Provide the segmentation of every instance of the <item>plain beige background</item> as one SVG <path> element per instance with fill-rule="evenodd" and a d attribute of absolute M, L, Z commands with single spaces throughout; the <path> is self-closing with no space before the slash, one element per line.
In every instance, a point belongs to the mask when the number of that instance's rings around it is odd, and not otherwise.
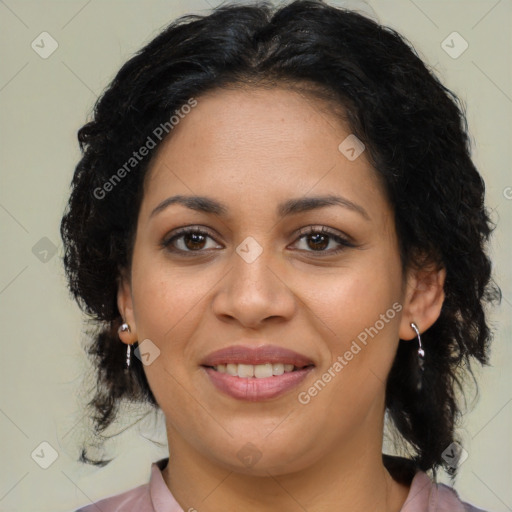
<path fill-rule="evenodd" d="M 1 243 L 0 294 L 2 349 L 0 360 L 0 434 L 0 510 L 22 512 L 65 512 L 148 481 L 150 463 L 167 455 L 162 417 L 140 423 L 141 429 L 130 428 L 108 445 L 107 455 L 119 456 L 102 470 L 77 463 L 79 444 L 87 428 L 83 412 L 83 384 L 93 385 L 86 372 L 90 366 L 83 350 L 85 323 L 76 305 L 68 297 L 60 259 L 62 251 L 58 225 L 66 202 L 69 183 L 79 156 L 76 131 L 85 121 L 97 97 L 127 58 L 174 18 L 185 13 L 203 12 L 220 3 L 216 0 L 164 1 L 120 0 L 40 1 L 0 0 L 1 73 L 0 78 L 0 167 L 1 177 L 0 200 Z M 475 160 L 487 184 L 487 203 L 499 225 L 493 239 L 492 252 L 495 274 L 504 294 L 502 304 L 491 314 L 496 333 L 491 367 L 480 372 L 480 395 L 473 412 L 466 417 L 461 431 L 469 457 L 461 466 L 456 488 L 465 500 L 492 511 L 512 511 L 512 368 L 511 353 L 512 281 L 510 261 L 512 212 L 511 131 L 512 107 L 511 50 L 512 0 L 467 1 L 375 0 L 365 9 L 406 36 L 415 46 L 421 57 L 436 70 L 441 79 L 466 102 Z M 59 47 L 45 59 L 39 53 L 51 50 L 51 40 L 41 32 L 48 32 Z M 45 49 L 31 47 L 45 36 Z M 356 6 L 360 3 L 331 1 L 336 5 Z M 46 469 L 39 467 L 52 461 L 52 454 L 58 458 Z M 147 439 L 160 440 L 165 445 L 157 446 Z M 445 52 L 447 36 L 452 56 Z M 468 48 L 454 59 L 467 41 Z M 112 432 L 121 430 L 122 421 Z"/>

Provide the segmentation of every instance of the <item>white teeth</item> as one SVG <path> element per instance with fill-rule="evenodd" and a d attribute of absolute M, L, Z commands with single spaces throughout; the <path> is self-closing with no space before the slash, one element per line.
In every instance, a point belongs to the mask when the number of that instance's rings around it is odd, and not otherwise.
<path fill-rule="evenodd" d="M 268 363 L 267 364 L 255 365 L 254 368 L 254 376 L 257 378 L 261 378 L 272 377 L 273 375 L 273 371 L 272 364 Z"/>
<path fill-rule="evenodd" d="M 245 364 L 234 364 L 231 363 L 227 364 L 220 364 L 213 367 L 213 368 L 220 373 L 226 373 L 232 376 L 237 376 L 241 378 L 267 378 L 273 376 L 279 376 L 286 372 L 291 372 L 295 369 L 293 364 L 269 363 L 255 365 Z"/>
<path fill-rule="evenodd" d="M 283 374 L 285 370 L 284 369 L 284 365 L 280 363 L 275 363 L 272 365 L 272 369 L 273 375 L 274 375 L 278 376 Z"/>
<path fill-rule="evenodd" d="M 238 365 L 236 364 L 227 364 L 226 368 L 229 375 L 236 376 L 238 375 Z"/>
<path fill-rule="evenodd" d="M 255 365 L 239 364 L 238 367 L 238 376 L 242 378 L 246 378 L 253 377 L 254 375 Z"/>

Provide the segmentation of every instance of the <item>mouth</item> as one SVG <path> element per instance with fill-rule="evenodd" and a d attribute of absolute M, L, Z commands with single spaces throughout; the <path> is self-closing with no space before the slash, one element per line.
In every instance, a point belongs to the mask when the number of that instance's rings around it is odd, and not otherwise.
<path fill-rule="evenodd" d="M 207 356 L 201 365 L 215 389 L 238 400 L 259 401 L 274 399 L 297 387 L 315 367 L 313 361 L 303 355 L 282 347 L 268 345 L 258 347 L 234 346 L 219 350 Z"/>

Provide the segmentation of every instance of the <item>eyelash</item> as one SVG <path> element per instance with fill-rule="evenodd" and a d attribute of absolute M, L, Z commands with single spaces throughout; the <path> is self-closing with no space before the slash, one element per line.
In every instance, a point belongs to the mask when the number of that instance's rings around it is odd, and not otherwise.
<path fill-rule="evenodd" d="M 317 251 L 311 250 L 305 252 L 316 254 L 336 255 L 348 248 L 356 246 L 347 238 L 345 238 L 325 227 L 317 228 L 310 226 L 299 230 L 297 241 L 309 236 L 316 235 L 324 235 L 341 245 L 338 249 L 326 251 L 322 250 Z M 195 251 L 178 249 L 172 246 L 173 242 L 187 235 L 195 234 L 205 236 L 215 240 L 215 239 L 209 232 L 197 227 L 186 227 L 178 230 L 169 238 L 165 238 L 161 244 L 163 248 L 173 253 L 178 253 L 187 257 L 194 256 L 194 253 L 202 253 L 209 250 L 201 249 Z"/>

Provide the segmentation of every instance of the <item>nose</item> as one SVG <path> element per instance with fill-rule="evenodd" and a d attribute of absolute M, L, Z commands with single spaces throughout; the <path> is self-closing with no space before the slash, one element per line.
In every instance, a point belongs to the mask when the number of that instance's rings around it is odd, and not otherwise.
<path fill-rule="evenodd" d="M 286 276 L 282 265 L 277 264 L 270 250 L 263 250 L 262 254 L 254 261 L 250 262 L 245 261 L 238 253 L 233 252 L 233 263 L 231 269 L 219 284 L 219 288 L 212 301 L 213 312 L 222 321 L 227 322 L 238 323 L 245 328 L 252 329 L 261 328 L 264 324 L 272 321 L 276 322 L 289 320 L 295 313 L 297 304 L 293 292 L 287 283 Z"/>

